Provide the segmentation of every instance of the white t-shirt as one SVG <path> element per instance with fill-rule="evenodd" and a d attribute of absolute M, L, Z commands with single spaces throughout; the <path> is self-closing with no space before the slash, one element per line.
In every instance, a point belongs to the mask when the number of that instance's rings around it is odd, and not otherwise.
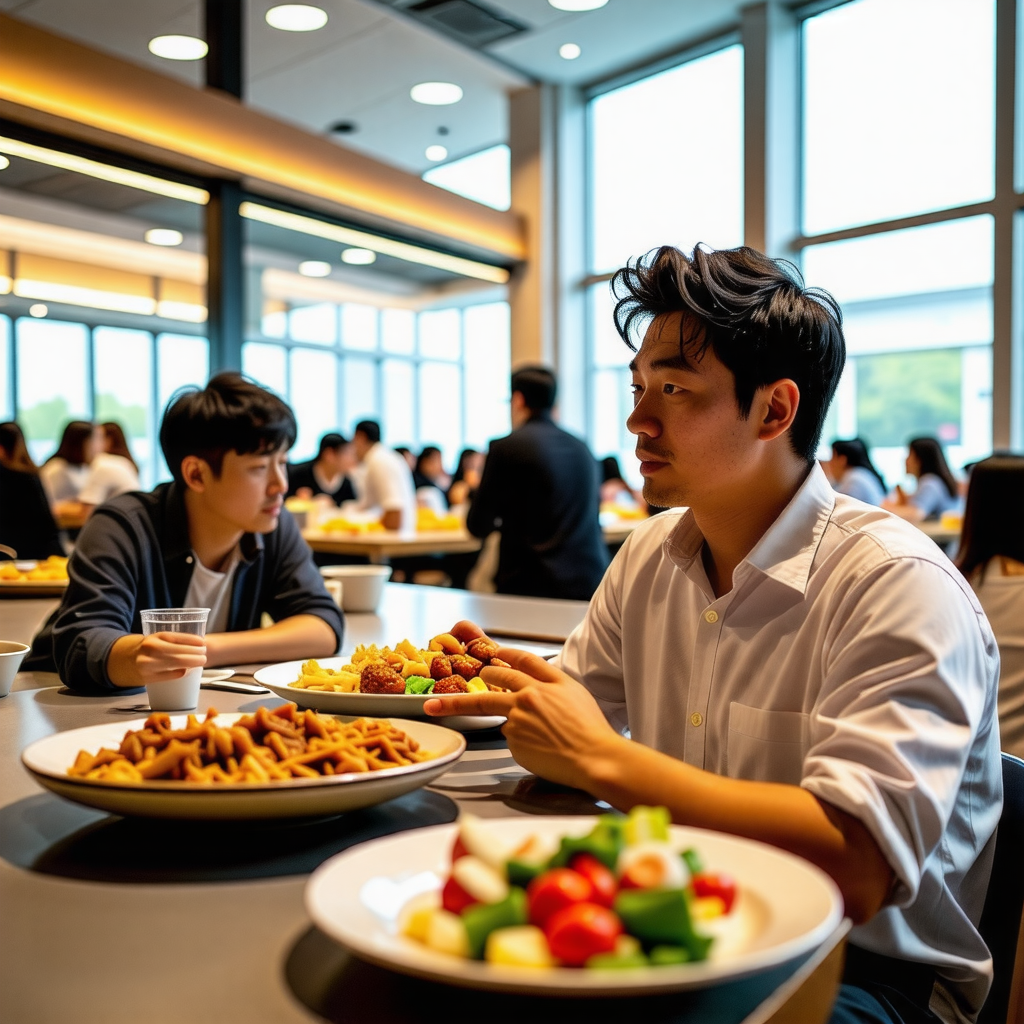
<path fill-rule="evenodd" d="M 1002 792 L 996 708 L 997 645 L 968 582 L 921 531 L 889 513 L 835 493 L 817 465 L 785 510 L 734 573 L 732 591 L 716 599 L 702 564 L 702 536 L 688 510 L 667 511 L 638 526 L 612 561 L 583 622 L 564 644 L 559 667 L 589 687 L 613 726 L 629 730 L 632 738 L 694 766 L 725 776 L 798 785 L 863 822 L 897 878 L 889 906 L 850 933 L 853 943 L 880 954 L 934 965 L 943 980 L 932 993 L 931 1008 L 944 1021 L 965 1022 L 984 1002 L 992 977 L 992 959 L 976 928 L 988 882 Z"/>
<path fill-rule="evenodd" d="M 369 449 L 363 460 L 364 473 L 358 506 L 364 510 L 385 512 L 398 510 L 402 513 L 400 530 L 405 533 L 416 531 L 417 505 L 412 473 L 404 459 L 400 454 L 378 442 Z"/>
<path fill-rule="evenodd" d="M 89 464 L 74 466 L 62 458 L 51 458 L 40 468 L 39 475 L 51 504 L 60 501 L 77 501 L 89 475 Z"/>
<path fill-rule="evenodd" d="M 1024 575 L 1002 575 L 1000 561 L 997 557 L 989 562 L 980 583 L 974 582 L 975 590 L 996 637 L 1000 654 L 1000 667 L 998 703 L 1002 749 L 1019 757 L 1024 757 Z"/>
<path fill-rule="evenodd" d="M 137 471 L 132 463 L 123 456 L 103 452 L 96 455 L 89 466 L 89 472 L 85 485 L 79 495 L 79 499 L 83 504 L 98 505 L 120 494 L 141 489 Z"/>
<path fill-rule="evenodd" d="M 206 626 L 206 633 L 218 633 L 227 631 L 235 570 L 241 559 L 240 549 L 236 547 L 225 564 L 224 571 L 214 571 L 204 566 L 194 552 L 192 553 L 193 571 L 183 606 L 189 608 L 210 608 Z"/>

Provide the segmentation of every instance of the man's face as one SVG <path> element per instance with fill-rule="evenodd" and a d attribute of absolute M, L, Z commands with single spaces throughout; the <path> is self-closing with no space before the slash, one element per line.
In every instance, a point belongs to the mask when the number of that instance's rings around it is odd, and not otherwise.
<path fill-rule="evenodd" d="M 635 407 L 627 420 L 627 428 L 637 436 L 636 451 L 644 481 L 643 496 L 650 504 L 664 506 L 700 506 L 703 502 L 729 500 L 731 491 L 741 489 L 745 471 L 751 468 L 757 452 L 757 422 L 741 417 L 736 397 L 734 376 L 708 347 L 700 358 L 689 354 L 700 340 L 691 323 L 686 325 L 688 367 L 680 357 L 681 313 L 659 316 L 649 326 L 641 348 L 631 365 Z"/>
<path fill-rule="evenodd" d="M 372 443 L 366 435 L 360 432 L 356 432 L 352 442 L 352 447 L 355 458 L 358 462 L 362 462 L 366 454 L 372 446 Z"/>
<path fill-rule="evenodd" d="M 209 467 L 203 462 L 202 506 L 206 513 L 243 532 L 268 533 L 276 529 L 287 488 L 287 471 L 286 450 L 282 448 L 272 453 L 241 455 L 234 451 L 225 452 L 219 477 L 215 477 Z"/>

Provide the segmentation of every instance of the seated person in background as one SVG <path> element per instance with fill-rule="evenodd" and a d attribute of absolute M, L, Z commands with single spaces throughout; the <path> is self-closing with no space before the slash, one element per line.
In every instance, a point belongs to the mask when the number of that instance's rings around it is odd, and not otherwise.
<path fill-rule="evenodd" d="M 557 426 L 551 417 L 556 397 L 556 377 L 547 367 L 525 366 L 511 376 L 511 415 L 514 432 L 491 442 L 479 486 L 467 513 L 467 529 L 481 539 L 500 529 L 501 541 L 495 583 L 498 593 L 589 600 L 608 565 L 608 553 L 599 522 L 599 469 L 585 443 Z"/>
<path fill-rule="evenodd" d="M 465 448 L 459 454 L 456 470 L 452 478 L 446 495 L 448 503 L 451 508 L 468 504 L 471 499 L 472 495 L 479 486 L 482 474 L 485 456 L 475 449 Z"/>
<path fill-rule="evenodd" d="M 445 514 L 449 508 L 446 493 L 451 481 L 444 471 L 442 453 L 436 446 L 425 446 L 416 461 L 413 476 L 418 504 L 431 509 L 439 514 Z"/>
<path fill-rule="evenodd" d="M 616 456 L 607 456 L 601 462 L 601 471 L 602 481 L 600 489 L 600 501 L 602 505 L 609 504 L 618 504 L 629 509 L 639 508 L 644 510 L 648 507 L 640 495 L 624 480 L 619 462 Z"/>
<path fill-rule="evenodd" d="M 118 495 L 139 490 L 141 486 L 137 466 L 132 457 L 122 428 L 115 422 L 104 422 L 97 427 L 97 450 L 90 462 L 85 482 L 76 500 L 64 501 L 55 504 L 55 513 L 66 517 L 84 519 L 90 515 L 95 507 Z"/>
<path fill-rule="evenodd" d="M 356 458 L 363 468 L 361 492 L 354 506 L 357 510 L 378 515 L 385 529 L 408 532 L 416 530 L 417 508 L 412 473 L 405 459 L 395 451 L 381 444 L 379 423 L 365 419 L 354 428 L 353 447 Z"/>
<path fill-rule="evenodd" d="M 58 532 L 38 470 L 30 455 L 23 433 L 15 422 L 0 423 L 0 542 L 16 551 L 18 559 L 44 559 L 52 555 L 64 555 Z"/>
<path fill-rule="evenodd" d="M 282 504 L 286 487 L 286 454 L 297 433 L 291 408 L 271 393 L 235 373 L 220 373 L 203 389 L 184 393 L 165 411 L 159 442 L 174 479 L 150 492 L 122 495 L 97 508 L 83 528 L 68 566 L 70 582 L 60 607 L 35 640 L 28 663 L 34 671 L 58 671 L 65 685 L 80 691 L 102 693 L 174 679 L 193 667 L 329 656 L 338 649 L 344 628 L 340 610 L 328 594 L 294 521 Z M 210 608 L 206 638 L 174 633 L 141 634 L 141 609 L 196 606 Z M 259 628 L 263 612 L 275 619 L 272 627 Z"/>
<path fill-rule="evenodd" d="M 408 447 L 402 446 L 396 446 L 393 450 L 400 455 L 401 455 L 410 469 L 415 472 L 415 468 L 417 463 L 417 459 L 413 452 Z"/>
<path fill-rule="evenodd" d="M 354 455 L 349 442 L 339 433 L 327 433 L 320 438 L 318 455 L 313 460 L 288 466 L 288 497 L 310 498 L 322 494 L 327 495 L 336 506 L 356 498 L 356 492 L 347 474 L 354 464 Z"/>
<path fill-rule="evenodd" d="M 914 493 L 909 495 L 897 484 L 894 496 L 882 502 L 882 507 L 913 522 L 940 518 L 944 512 L 957 510 L 960 506 L 960 500 L 958 484 L 949 467 L 941 446 L 934 437 L 920 437 L 909 441 L 906 462 L 906 471 L 917 479 L 917 487 Z"/>
<path fill-rule="evenodd" d="M 886 489 L 884 480 L 871 461 L 867 447 L 859 437 L 849 440 L 838 440 L 831 442 L 832 459 L 822 466 L 837 492 L 880 507 L 885 499 Z"/>
<path fill-rule="evenodd" d="M 58 449 L 40 468 L 40 477 L 51 504 L 64 501 L 77 501 L 88 477 L 90 464 L 98 447 L 98 431 L 91 423 L 84 421 L 71 421 L 65 426 Z"/>
<path fill-rule="evenodd" d="M 1015 454 L 990 457 L 974 465 L 971 471 L 959 551 L 956 563 L 974 588 L 999 644 L 1000 668 L 998 705 L 1002 750 L 1024 758 L 1024 457 Z"/>
<path fill-rule="evenodd" d="M 996 703 L 998 648 L 968 582 L 925 535 L 900 519 L 834 492 L 815 458 L 822 425 L 846 360 L 840 310 L 830 296 L 804 287 L 793 267 L 748 248 L 687 253 L 665 246 L 615 274 L 616 326 L 628 345 L 647 327 L 631 367 L 634 407 L 626 426 L 635 435 L 647 501 L 675 508 L 641 523 L 622 546 L 579 625 L 553 664 L 512 648 L 497 651 L 513 667 L 484 669 L 483 679 L 514 691 L 444 696 L 425 703 L 427 714 L 507 714 L 505 734 L 517 763 L 552 781 L 583 789 L 623 811 L 637 805 L 666 805 L 676 822 L 746 836 L 799 854 L 834 877 L 854 924 L 833 1023 L 973 1021 L 990 987 L 993 960 L 977 928 L 988 884 L 1002 794 Z M 481 631 L 461 622 L 455 634 L 465 640 Z"/>

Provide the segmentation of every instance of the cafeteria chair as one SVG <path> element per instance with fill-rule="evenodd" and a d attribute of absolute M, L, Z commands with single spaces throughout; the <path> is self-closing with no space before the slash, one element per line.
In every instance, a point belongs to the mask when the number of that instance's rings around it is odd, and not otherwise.
<path fill-rule="evenodd" d="M 1002 756 L 1003 806 L 997 832 L 992 871 L 979 929 L 993 957 L 994 977 L 992 988 L 978 1018 L 978 1024 L 1011 1024 L 1024 1019 L 1024 947 L 1020 940 L 1024 907 L 1024 776 L 1024 760 L 1004 752 Z"/>

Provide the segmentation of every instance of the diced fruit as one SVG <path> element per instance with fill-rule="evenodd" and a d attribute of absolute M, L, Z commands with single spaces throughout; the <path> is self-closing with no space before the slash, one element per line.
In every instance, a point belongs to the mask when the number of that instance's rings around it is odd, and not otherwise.
<path fill-rule="evenodd" d="M 454 864 L 454 862 L 460 858 L 469 854 L 469 852 L 462 840 L 461 835 L 458 835 L 453 845 L 451 857 L 451 863 Z"/>
<path fill-rule="evenodd" d="M 650 952 L 649 957 L 652 966 L 667 966 L 691 962 L 691 956 L 685 947 L 661 945 L 653 948 Z"/>
<path fill-rule="evenodd" d="M 459 885 L 454 876 L 450 875 L 442 890 L 442 905 L 445 910 L 455 914 L 461 914 L 464 910 L 478 902 L 475 898 Z"/>
<path fill-rule="evenodd" d="M 399 919 L 399 929 L 400 933 L 425 944 L 430 919 L 432 915 L 439 907 L 439 893 L 435 891 L 428 893 L 423 893 L 412 899 L 404 906 Z"/>
<path fill-rule="evenodd" d="M 478 857 L 472 854 L 458 859 L 452 866 L 451 877 L 474 901 L 487 904 L 500 902 L 508 896 L 509 886 L 502 874 Z"/>
<path fill-rule="evenodd" d="M 726 914 L 724 901 L 719 896 L 709 896 L 707 897 L 694 897 L 690 902 L 690 913 L 692 921 L 709 921 Z"/>
<path fill-rule="evenodd" d="M 498 928 L 487 937 L 485 948 L 485 960 L 493 964 L 527 967 L 547 968 L 555 966 L 555 961 L 551 954 L 546 937 L 540 929 L 531 925 Z"/>
<path fill-rule="evenodd" d="M 653 807 L 637 806 L 632 809 L 626 819 L 624 827 L 625 843 L 631 845 L 651 841 L 668 841 L 670 817 L 667 807 Z"/>
<path fill-rule="evenodd" d="M 658 841 L 646 841 L 626 848 L 620 853 L 618 865 L 619 882 L 620 888 L 654 889 L 683 889 L 689 880 L 685 864 L 666 842 Z"/>
<path fill-rule="evenodd" d="M 469 692 L 488 692 L 486 684 L 478 676 L 465 681 Z"/>
<path fill-rule="evenodd" d="M 469 853 L 479 858 L 500 872 L 504 873 L 504 866 L 512 854 L 512 845 L 494 834 L 481 819 L 471 814 L 463 813 L 459 820 L 459 835 Z"/>
<path fill-rule="evenodd" d="M 437 951 L 464 958 L 469 957 L 469 942 L 466 927 L 461 917 L 442 909 L 437 909 L 432 912 L 427 923 L 425 941 L 426 945 Z"/>
<path fill-rule="evenodd" d="M 593 894 L 593 887 L 589 880 L 582 875 L 568 868 L 555 868 L 544 873 L 531 882 L 527 891 L 529 902 L 529 917 L 531 922 L 544 928 L 552 915 L 571 905 L 590 901 Z"/>
<path fill-rule="evenodd" d="M 512 859 L 525 863 L 539 865 L 545 865 L 555 854 L 559 846 L 558 841 L 553 838 L 534 834 L 529 837 L 513 851 Z"/>
<path fill-rule="evenodd" d="M 722 901 L 726 915 L 730 912 L 736 897 L 737 889 L 735 881 L 728 875 L 706 872 L 701 872 L 694 875 L 691 881 L 692 888 L 695 896 L 700 898 L 711 897 L 717 897 Z"/>
<path fill-rule="evenodd" d="M 604 970 L 615 970 L 645 967 L 649 965 L 649 961 L 642 951 L 623 954 L 614 953 L 597 954 L 589 958 L 584 965 L 587 969 Z"/>
<path fill-rule="evenodd" d="M 604 864 L 588 852 L 575 855 L 570 863 L 570 868 L 582 875 L 590 882 L 593 889 L 592 901 L 610 909 L 618 890 L 618 886 L 614 875 Z"/>
<path fill-rule="evenodd" d="M 686 894 L 681 890 L 647 889 L 621 890 L 614 903 L 614 909 L 621 919 L 627 931 L 638 938 L 646 945 L 664 945 L 682 946 L 688 950 L 693 961 L 705 959 L 712 940 L 695 932 L 692 926 Z"/>
<path fill-rule="evenodd" d="M 615 913 L 607 908 L 591 902 L 573 904 L 560 910 L 549 918 L 545 931 L 552 954 L 560 961 L 570 966 L 581 966 L 593 956 L 614 951 L 617 939 L 623 929 L 622 923 Z"/>
<path fill-rule="evenodd" d="M 642 948 L 640 941 L 633 936 L 624 932 L 617 937 L 614 949 L 614 953 L 619 956 L 626 956 L 641 952 Z"/>
<path fill-rule="evenodd" d="M 465 911 L 462 918 L 466 931 L 470 953 L 473 958 L 479 959 L 484 956 L 487 938 L 493 932 L 498 929 L 524 925 L 527 923 L 526 896 L 523 890 L 514 887 L 501 902 L 489 904 L 476 904 Z"/>

